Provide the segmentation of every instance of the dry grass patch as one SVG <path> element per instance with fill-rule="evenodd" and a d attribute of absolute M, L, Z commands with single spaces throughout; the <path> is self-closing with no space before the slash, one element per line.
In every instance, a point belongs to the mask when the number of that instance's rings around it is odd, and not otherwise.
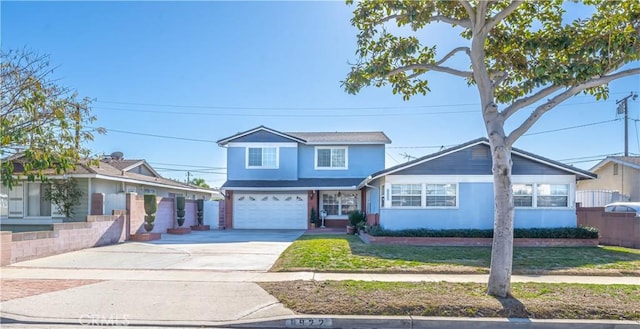
<path fill-rule="evenodd" d="M 298 313 L 307 314 L 376 315 L 401 315 L 467 317 L 508 317 L 554 319 L 595 319 L 640 320 L 640 286 L 622 285 L 551 284 L 543 283 L 513 283 L 512 288 L 513 297 L 500 299 L 485 295 L 486 285 L 474 283 L 423 282 L 417 283 L 347 281 L 294 281 L 259 283 L 265 290 L 276 297 L 287 307 Z"/>

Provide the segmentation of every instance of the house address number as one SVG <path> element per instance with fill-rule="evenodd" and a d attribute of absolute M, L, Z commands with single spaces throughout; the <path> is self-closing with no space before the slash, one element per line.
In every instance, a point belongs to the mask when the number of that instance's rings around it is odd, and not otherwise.
<path fill-rule="evenodd" d="M 332 320 L 323 318 L 299 318 L 297 319 L 289 319 L 285 320 L 285 326 L 288 328 L 328 328 L 332 327 Z"/>

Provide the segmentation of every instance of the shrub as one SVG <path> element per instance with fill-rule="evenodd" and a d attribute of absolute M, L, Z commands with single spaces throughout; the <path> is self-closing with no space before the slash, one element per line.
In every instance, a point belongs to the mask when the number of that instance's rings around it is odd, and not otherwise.
<path fill-rule="evenodd" d="M 358 227 L 358 226 L 363 224 L 366 220 L 365 214 L 362 212 L 358 211 L 354 211 L 349 214 L 349 225 L 351 226 Z"/>
<path fill-rule="evenodd" d="M 451 237 L 474 238 L 493 238 L 493 230 L 469 229 L 450 229 L 444 230 L 422 229 L 389 230 L 379 226 L 371 226 L 368 231 L 369 235 L 378 236 L 405 237 Z M 567 227 L 565 228 L 542 228 L 520 229 L 514 229 L 514 238 L 545 238 L 568 239 L 597 239 L 599 233 L 597 228 L 591 227 L 583 227 L 575 228 Z"/>

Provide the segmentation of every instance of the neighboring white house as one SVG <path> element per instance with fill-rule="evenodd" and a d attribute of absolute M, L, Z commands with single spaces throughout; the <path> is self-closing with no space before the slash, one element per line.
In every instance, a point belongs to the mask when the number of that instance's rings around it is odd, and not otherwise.
<path fill-rule="evenodd" d="M 217 190 L 203 188 L 164 178 L 158 173 L 144 160 L 126 160 L 121 157 L 110 156 L 105 158 L 96 165 L 89 165 L 86 161 L 77 164 L 75 169 L 69 171 L 63 175 L 58 175 L 52 170 L 44 173 L 50 179 L 56 179 L 75 178 L 82 193 L 81 201 L 74 209 L 74 215 L 71 220 L 83 222 L 91 211 L 91 199 L 93 193 L 103 193 L 105 197 L 105 213 L 109 213 L 115 209 L 125 209 L 125 193 L 150 194 L 155 194 L 160 197 L 184 196 L 190 199 L 203 199 L 207 200 L 221 198 L 221 194 Z M 0 194 L 8 196 L 0 201 L 7 206 L 1 212 L 0 222 L 4 224 L 47 224 L 62 221 L 64 216 L 58 213 L 55 206 L 44 196 L 49 184 L 38 181 L 31 182 L 21 179 L 10 191 L 4 184 Z M 14 160 L 14 174 L 19 177 L 22 168 L 19 158 Z"/>

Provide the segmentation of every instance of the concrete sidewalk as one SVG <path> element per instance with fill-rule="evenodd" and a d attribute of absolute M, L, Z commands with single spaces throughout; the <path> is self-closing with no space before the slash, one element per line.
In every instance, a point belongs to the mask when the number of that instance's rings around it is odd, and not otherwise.
<path fill-rule="evenodd" d="M 38 268 L 14 266 L 3 267 L 0 272 L 3 279 L 80 279 L 142 281 L 170 281 L 193 282 L 268 282 L 306 280 L 327 281 L 357 280 L 363 281 L 406 282 L 438 282 L 442 281 L 453 282 L 470 282 L 483 283 L 488 281 L 488 274 L 391 274 L 369 273 L 336 273 L 314 272 L 274 272 L 252 271 L 220 271 L 198 270 L 175 270 L 165 269 L 161 270 L 101 269 Z M 574 276 L 552 275 L 512 275 L 512 282 L 578 283 L 587 284 L 615 284 L 640 285 L 640 277 L 620 276 Z"/>
<path fill-rule="evenodd" d="M 5 301 L 1 303 L 3 327 L 12 328 L 30 327 L 35 328 L 49 327 L 54 328 L 101 326 L 134 326 L 245 328 L 282 328 L 301 327 L 324 328 L 463 328 L 471 326 L 483 326 L 487 328 L 508 328 L 514 325 L 513 319 L 442 319 L 407 317 L 363 317 L 315 316 L 297 315 L 259 287 L 255 282 L 305 280 L 319 280 L 414 281 L 487 282 L 487 275 L 382 274 L 290 272 L 281 273 L 242 271 L 104 269 L 81 269 L 21 267 L 16 265 L 1 268 L 2 280 L 98 280 L 97 282 Z M 640 277 L 546 276 L 513 276 L 513 282 L 556 282 L 640 285 Z M 626 321 L 613 321 L 595 322 L 580 323 L 581 328 L 640 328 L 640 323 Z M 568 328 L 575 327 L 576 321 L 550 323 L 538 320 L 518 319 L 528 328 Z"/>

